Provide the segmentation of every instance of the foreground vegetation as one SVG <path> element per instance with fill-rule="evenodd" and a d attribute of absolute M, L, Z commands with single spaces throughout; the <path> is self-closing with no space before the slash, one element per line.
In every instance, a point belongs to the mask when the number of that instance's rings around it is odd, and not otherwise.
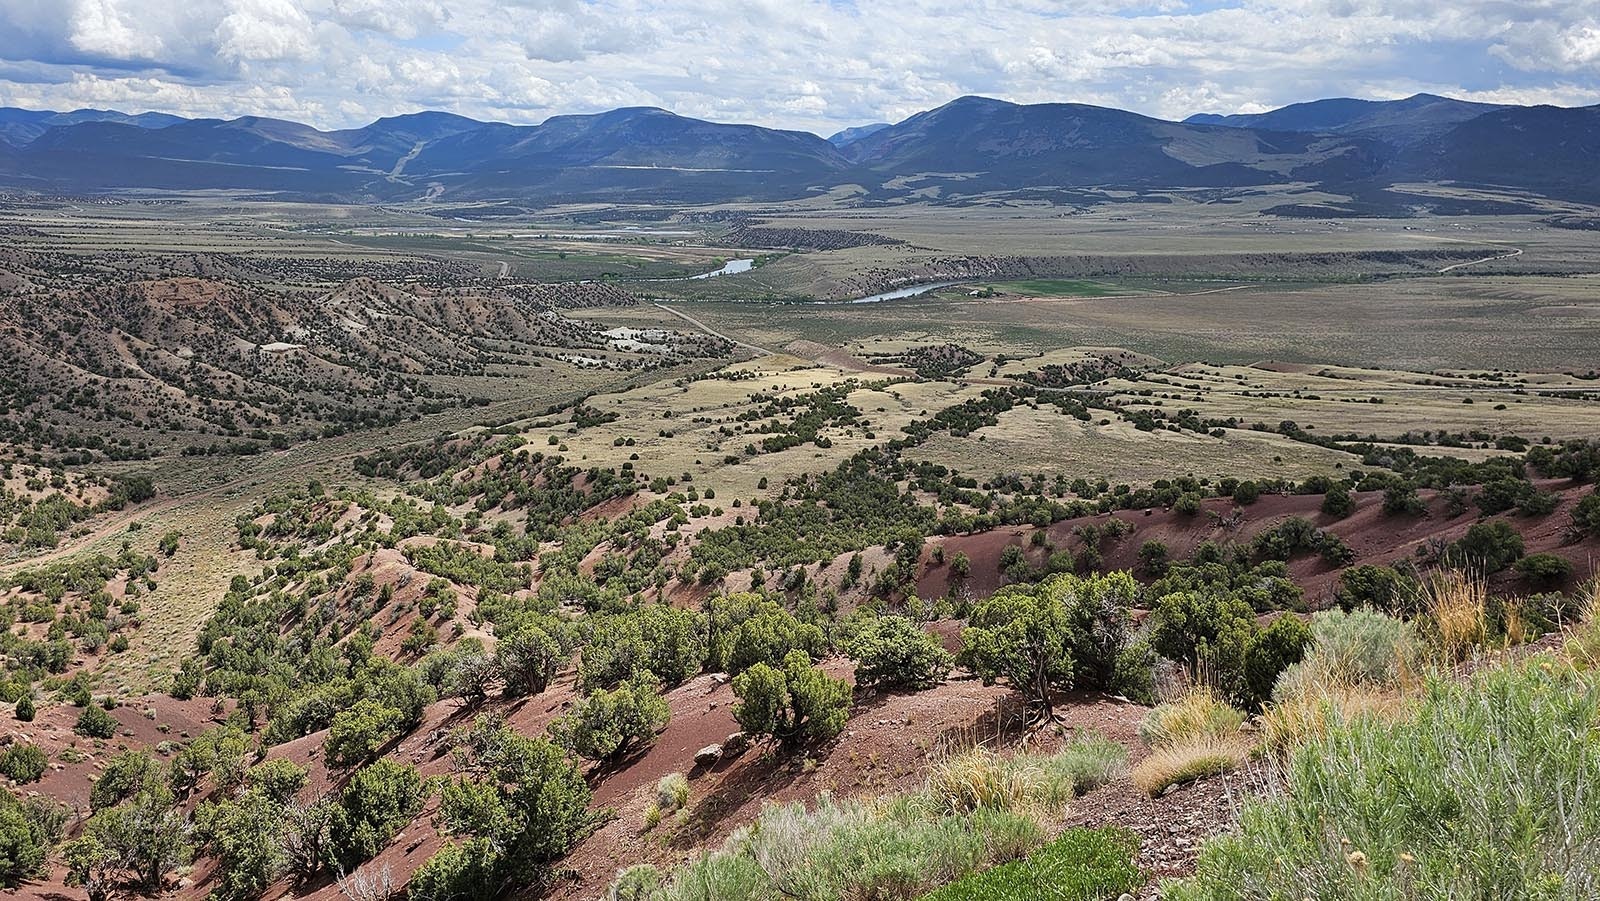
<path fill-rule="evenodd" d="M 753 825 L 738 830 L 721 849 L 668 876 L 649 864 L 626 869 L 608 891 L 607 898 L 640 901 L 774 901 L 778 899 L 911 898 L 974 872 L 1023 857 L 1044 843 L 1052 820 L 1073 797 L 1106 782 L 1121 764 L 1122 748 L 1105 740 L 1085 739 L 1049 756 L 1020 754 L 1011 758 L 976 749 L 935 764 L 923 790 L 865 801 L 823 798 L 815 805 L 769 805 Z M 1132 884 L 1135 872 L 1125 838 L 1115 837 L 1108 848 L 1084 849 L 1056 843 L 1038 856 L 1045 861 L 1095 854 L 1095 863 L 1112 871 L 1106 878 Z"/>
<path fill-rule="evenodd" d="M 1600 762 L 1592 738 L 1600 713 L 1600 679 L 1548 654 L 1483 672 L 1460 682 L 1433 680 L 1407 715 L 1394 720 L 1361 713 L 1339 721 L 1295 751 L 1286 765 L 1284 793 L 1243 807 L 1237 834 L 1213 841 L 1201 852 L 1197 876 L 1165 887 L 1165 896 L 1180 901 L 1237 899 L 1474 897 L 1580 899 L 1600 893 L 1600 809 L 1586 795 L 1600 777 Z"/>

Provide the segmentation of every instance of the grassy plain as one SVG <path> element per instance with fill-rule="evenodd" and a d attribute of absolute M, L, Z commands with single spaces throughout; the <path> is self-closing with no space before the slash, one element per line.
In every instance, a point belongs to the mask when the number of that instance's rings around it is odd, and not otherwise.
<path fill-rule="evenodd" d="M 1557 439 L 1600 435 L 1600 382 L 1559 376 L 1506 373 L 1500 378 L 1467 378 L 1397 371 L 1315 366 L 1217 366 L 1190 364 L 1131 380 L 1113 380 L 1105 384 L 1114 399 L 1135 408 L 1193 409 L 1206 418 L 1237 418 L 1247 423 L 1262 422 L 1274 427 L 1285 419 L 1325 434 L 1354 433 L 1393 437 L 1409 432 L 1446 430 Z"/>
<path fill-rule="evenodd" d="M 725 371 L 740 378 L 708 378 L 681 384 L 663 380 L 622 391 L 595 394 L 586 402 L 590 408 L 619 417 L 614 421 L 579 429 L 564 423 L 523 431 L 534 449 L 549 449 L 552 437 L 564 456 L 582 466 L 620 467 L 631 462 L 637 472 L 654 477 L 690 478 L 690 485 L 714 488 L 719 501 L 775 494 L 788 477 L 827 471 L 859 451 L 900 434 L 902 426 L 981 393 L 980 388 L 939 381 L 873 387 L 883 376 L 863 375 L 785 355 L 775 355 L 727 367 Z M 823 449 L 811 443 L 746 459 L 743 455 L 747 444 L 760 444 L 765 433 L 759 431 L 769 420 L 741 424 L 739 417 L 772 401 L 804 395 L 853 381 L 859 386 L 845 397 L 870 424 L 869 428 L 829 427 L 823 433 L 832 445 Z M 762 479 L 769 482 L 768 490 L 757 489 Z M 786 423 L 794 417 L 776 417 Z"/>
<path fill-rule="evenodd" d="M 982 428 L 963 438 L 941 433 L 912 453 L 915 458 L 937 463 L 974 478 L 985 479 L 1001 474 L 1060 476 L 1142 485 L 1184 474 L 1211 479 L 1245 474 L 1264 479 L 1302 480 L 1313 475 L 1334 475 L 1340 465 L 1347 469 L 1361 462 L 1358 457 L 1277 436 L 1230 429 L 1222 439 L 1191 433 L 1141 432 L 1125 421 L 1083 423 L 1050 407 L 1021 407 L 1000 415 L 998 424 Z"/>
<path fill-rule="evenodd" d="M 1246 364 L 1266 360 L 1412 369 L 1497 369 L 1586 372 L 1598 364 L 1594 349 L 1600 345 L 1600 280 L 1578 277 L 1442 277 L 1364 284 L 1279 287 L 1256 286 L 1219 292 L 1098 298 L 970 298 L 963 291 L 871 305 L 774 304 L 745 302 L 676 302 L 674 306 L 728 335 L 758 344 L 781 346 L 798 338 L 847 345 L 876 337 L 924 336 L 930 341 L 1038 352 L 1076 346 L 1119 346 L 1167 360 Z"/>

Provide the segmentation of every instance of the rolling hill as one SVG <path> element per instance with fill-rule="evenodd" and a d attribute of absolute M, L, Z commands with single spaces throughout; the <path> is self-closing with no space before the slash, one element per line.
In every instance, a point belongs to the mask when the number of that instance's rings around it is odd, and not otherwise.
<path fill-rule="evenodd" d="M 485 122 L 429 111 L 379 120 L 361 128 L 325 132 L 295 122 L 251 116 L 225 120 L 83 111 L 65 114 L 0 109 L 0 186 L 46 191 L 246 189 L 341 201 L 401 201 L 418 199 L 691 203 L 791 199 L 845 185 L 860 185 L 868 200 L 957 199 L 992 192 L 1071 192 L 1104 187 L 1135 189 L 1230 188 L 1306 182 L 1345 194 L 1422 180 L 1502 185 L 1564 200 L 1595 197 L 1600 155 L 1595 108 L 1502 107 L 1423 94 L 1397 101 L 1321 100 L 1254 115 L 1199 115 L 1177 123 L 1103 107 L 1070 103 L 1022 104 L 968 96 L 894 124 L 848 128 L 826 139 L 809 133 L 697 120 L 654 108 L 625 108 L 592 115 L 557 116 L 533 127 Z"/>
<path fill-rule="evenodd" d="M 1018 105 L 980 97 L 966 97 L 872 133 L 840 148 L 857 165 L 890 177 L 926 173 L 961 173 L 989 190 L 1046 185 L 1165 185 L 1198 186 L 1258 184 L 1295 179 L 1319 180 L 1320 168 L 1341 169 L 1352 163 L 1368 172 L 1377 164 L 1361 141 L 1330 139 L 1298 133 L 1279 133 L 1173 123 L 1112 109 L 1079 104 Z"/>
<path fill-rule="evenodd" d="M 1295 104 L 1264 113 L 1233 115 L 1198 114 L 1183 120 L 1189 124 L 1374 137 L 1402 147 L 1442 133 L 1462 123 L 1505 107 L 1499 105 L 1469 102 L 1422 93 L 1404 99 L 1389 101 L 1337 98 Z"/>

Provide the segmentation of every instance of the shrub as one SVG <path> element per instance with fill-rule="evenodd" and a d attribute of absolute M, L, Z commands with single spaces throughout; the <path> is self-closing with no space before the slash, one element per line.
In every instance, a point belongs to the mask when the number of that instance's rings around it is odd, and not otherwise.
<path fill-rule="evenodd" d="M 1310 639 L 1308 629 L 1295 615 L 1280 615 L 1267 629 L 1259 628 L 1252 607 L 1237 598 L 1201 592 L 1184 591 L 1167 595 L 1158 600 L 1151 616 L 1150 646 L 1159 654 L 1183 664 L 1193 676 L 1204 675 L 1228 703 L 1246 709 L 1255 709 L 1268 698 L 1280 671 L 1298 661 Z"/>
<path fill-rule="evenodd" d="M 30 690 L 25 690 L 16 703 L 14 713 L 16 719 L 21 722 L 32 722 L 36 715 L 36 707 Z"/>
<path fill-rule="evenodd" d="M 1098 829 L 1072 828 L 1027 858 L 965 877 L 926 896 L 924 901 L 1029 901 L 1046 898 L 1062 901 L 1101 901 L 1134 891 L 1144 884 L 1145 877 L 1135 862 L 1139 847 L 1138 835 L 1126 829 L 1106 827 Z"/>
<path fill-rule="evenodd" d="M 1501 571 L 1523 556 L 1524 552 L 1523 539 L 1510 524 L 1500 520 L 1474 523 L 1462 538 L 1453 544 L 1450 550 L 1450 557 L 1459 565 L 1465 566 L 1490 574 Z"/>
<path fill-rule="evenodd" d="M 601 901 L 655 901 L 663 887 L 663 876 L 658 868 L 650 864 L 638 864 L 619 871 L 615 881 L 609 886 Z"/>
<path fill-rule="evenodd" d="M 145 894 L 154 894 L 161 888 L 168 874 L 192 859 L 191 825 L 164 784 L 157 783 L 147 787 L 124 804 L 97 812 L 87 821 L 79 837 L 62 849 L 62 856 L 67 864 L 69 884 L 109 888 L 118 883 L 131 883 Z"/>
<path fill-rule="evenodd" d="M 97 811 L 112 807 L 137 794 L 149 786 L 161 783 L 161 767 L 147 750 L 122 752 L 111 758 L 91 787 L 89 799 L 91 809 Z"/>
<path fill-rule="evenodd" d="M 335 715 L 324 744 L 324 753 L 330 765 L 341 767 L 352 766 L 373 758 L 385 744 L 400 733 L 404 718 L 400 711 L 369 698 L 365 698 Z"/>
<path fill-rule="evenodd" d="M 1172 511 L 1183 516 L 1193 516 L 1201 510 L 1202 504 L 1202 497 L 1196 492 L 1183 492 L 1173 503 Z"/>
<path fill-rule="evenodd" d="M 1168 787 L 1230 771 L 1245 758 L 1249 751 L 1249 744 L 1238 734 L 1231 736 L 1202 735 L 1159 747 L 1132 768 L 1130 775 L 1136 787 L 1153 797 Z"/>
<path fill-rule="evenodd" d="M 1303 670 L 1315 670 L 1324 680 L 1332 679 L 1345 684 L 1368 684 L 1387 687 L 1397 685 L 1403 676 L 1417 671 L 1419 652 L 1415 630 L 1409 623 L 1373 610 L 1338 611 L 1330 610 L 1313 615 L 1311 623 L 1312 646 L 1305 659 L 1297 666 Z M 1285 672 L 1284 679 L 1290 678 L 1291 672 Z"/>
<path fill-rule="evenodd" d="M 380 853 L 419 813 L 429 792 L 414 767 L 385 757 L 357 770 L 341 794 L 338 807 L 333 811 L 329 829 L 329 852 L 334 863 L 347 872 Z"/>
<path fill-rule="evenodd" d="M 660 809 L 671 812 L 686 807 L 689 799 L 690 789 L 687 777 L 681 773 L 672 773 L 665 776 L 657 783 L 657 803 Z"/>
<path fill-rule="evenodd" d="M 1163 885 L 1163 897 L 1179 901 L 1264 897 L 1301 898 L 1575 898 L 1593 895 L 1592 850 L 1600 839 L 1600 812 L 1584 799 L 1600 777 L 1600 759 L 1588 743 L 1571 739 L 1573 724 L 1600 722 L 1600 683 L 1547 657 L 1487 669 L 1466 680 L 1437 682 L 1423 694 L 1413 717 L 1389 723 L 1361 717 L 1311 740 L 1289 760 L 1287 792 L 1245 804 L 1236 831 L 1206 841 L 1193 879 Z"/>
<path fill-rule="evenodd" d="M 876 617 L 855 630 L 846 644 L 846 652 L 857 661 L 855 680 L 858 686 L 902 687 L 920 689 L 930 688 L 946 679 L 954 661 L 952 655 L 946 651 L 936 636 L 929 634 L 909 619 L 901 616 Z"/>
<path fill-rule="evenodd" d="M 1341 519 L 1349 516 L 1355 510 L 1355 501 L 1349 490 L 1341 483 L 1331 485 L 1324 495 L 1320 508 L 1322 513 Z"/>
<path fill-rule="evenodd" d="M 818 626 L 800 622 L 788 611 L 774 601 L 756 594 L 742 593 L 713 599 L 709 605 L 709 647 L 706 666 L 714 670 L 736 674 L 762 661 L 772 666 L 780 666 L 791 651 L 801 650 L 814 659 L 822 656 L 826 649 L 826 637 Z"/>
<path fill-rule="evenodd" d="M 1128 643 L 1117 656 L 1113 680 L 1107 690 L 1112 694 L 1124 697 L 1135 703 L 1148 706 L 1156 704 L 1155 670 L 1158 663 L 1158 657 L 1145 640 L 1138 640 Z"/>
<path fill-rule="evenodd" d="M 1248 693 L 1242 700 L 1252 708 L 1259 707 L 1271 697 L 1274 685 L 1285 670 L 1301 661 L 1307 648 L 1312 642 L 1311 630 L 1300 617 L 1286 613 L 1273 620 L 1271 624 L 1252 635 L 1245 648 L 1243 683 Z"/>
<path fill-rule="evenodd" d="M 613 690 L 599 690 L 582 699 L 566 714 L 550 726 L 551 737 L 558 744 L 585 758 L 601 761 L 617 760 L 638 748 L 650 744 L 670 720 L 670 709 L 653 674 L 647 672 L 623 683 Z"/>
<path fill-rule="evenodd" d="M 182 747 L 172 758 L 168 774 L 168 784 L 181 799 L 191 793 L 207 775 L 212 775 L 217 787 L 227 790 L 232 789 L 245 774 L 245 759 L 252 746 L 252 738 L 237 727 L 225 726 L 206 730 Z"/>
<path fill-rule="evenodd" d="M 292 800 L 307 783 L 308 772 L 288 759 L 274 758 L 265 761 L 249 769 L 245 776 L 246 789 L 260 791 L 267 797 L 280 804 Z"/>
<path fill-rule="evenodd" d="M 1572 528 L 1581 535 L 1600 536 L 1600 489 L 1581 500 L 1576 506 L 1572 514 Z"/>
<path fill-rule="evenodd" d="M 1138 595 L 1138 584 L 1126 572 L 1087 576 L 1060 575 L 1032 587 L 1008 587 L 977 605 L 969 619 L 969 627 L 963 631 L 963 649 L 957 660 L 989 682 L 1004 676 L 1049 717 L 1053 689 L 1074 687 L 1108 689 L 1117 682 L 1117 667 L 1128 644 L 1128 607 Z"/>
<path fill-rule="evenodd" d="M 951 577 L 958 580 L 964 579 L 970 574 L 971 564 L 970 559 L 965 552 L 958 552 L 951 560 L 949 567 Z"/>
<path fill-rule="evenodd" d="M 1260 497 L 1260 487 L 1253 481 L 1246 480 L 1238 484 L 1232 494 L 1232 499 L 1235 504 L 1243 506 L 1254 504 Z"/>
<path fill-rule="evenodd" d="M 1394 516 L 1402 515 L 1409 516 L 1418 516 L 1426 513 L 1426 506 L 1419 496 L 1415 487 L 1407 484 L 1395 484 L 1385 488 L 1382 506 L 1383 514 Z"/>
<path fill-rule="evenodd" d="M 1243 713 L 1231 707 L 1212 690 L 1205 687 L 1194 687 L 1178 700 L 1158 705 L 1145 716 L 1139 727 L 1140 738 L 1150 747 L 1156 748 L 1202 736 L 1237 736 L 1246 719 Z"/>
<path fill-rule="evenodd" d="M 1158 578 L 1166 574 L 1169 563 L 1169 550 L 1166 544 L 1160 541 L 1151 539 L 1144 542 L 1138 551 L 1139 570 L 1151 578 Z"/>
<path fill-rule="evenodd" d="M 523 737 L 496 718 L 481 717 L 459 737 L 458 760 L 465 774 L 442 783 L 439 819 L 445 833 L 465 839 L 448 843 L 413 876 L 412 897 L 419 899 L 474 897 L 495 897 L 509 883 L 532 881 L 592 828 L 596 820 L 587 808 L 592 794 L 577 769 L 561 750 L 544 739 Z"/>
<path fill-rule="evenodd" d="M 290 867 L 290 858 L 285 845 L 287 826 L 282 804 L 261 789 L 244 791 L 239 797 L 201 805 L 196 814 L 199 835 L 204 840 L 208 853 L 217 859 L 217 887 L 214 892 L 215 897 L 240 901 L 257 898 L 273 882 L 287 873 Z"/>
<path fill-rule="evenodd" d="M 117 721 L 108 713 L 98 706 L 92 704 L 84 708 L 77 721 L 74 731 L 80 735 L 91 738 L 108 739 L 114 736 L 118 727 Z"/>
<path fill-rule="evenodd" d="M 0 751 L 0 774 L 16 783 L 23 784 L 35 782 L 41 778 L 48 766 L 48 756 L 34 744 L 19 741 Z"/>
<path fill-rule="evenodd" d="M 475 838 L 464 842 L 448 841 L 416 870 L 407 886 L 407 897 L 413 901 L 461 901 L 465 899 L 494 898 L 500 894 L 503 887 L 497 872 L 503 867 L 501 855 L 487 839 Z"/>
<path fill-rule="evenodd" d="M 734 678 L 733 691 L 740 700 L 733 710 L 735 718 L 744 730 L 752 734 L 772 736 L 788 747 L 834 738 L 843 729 L 852 702 L 849 682 L 829 677 L 813 664 L 804 651 L 790 651 L 780 670 L 760 662 Z"/>
<path fill-rule="evenodd" d="M 62 835 L 68 812 L 53 801 L 41 798 L 20 799 L 9 791 L 0 791 L 0 888 L 15 889 L 22 881 L 41 875 L 45 869 L 51 850 Z"/>
<path fill-rule="evenodd" d="M 1339 605 L 1347 610 L 1365 606 L 1396 616 L 1411 616 L 1420 611 L 1423 594 L 1421 584 L 1415 577 L 1389 566 L 1364 564 L 1349 569 L 1341 574 L 1336 599 Z"/>
<path fill-rule="evenodd" d="M 1546 553 L 1538 553 L 1523 558 L 1514 565 L 1518 574 L 1527 581 L 1541 587 L 1553 587 L 1562 584 L 1571 576 L 1572 566 L 1566 559 L 1554 554 Z"/>
<path fill-rule="evenodd" d="M 664 686 L 676 685 L 700 670 L 707 656 L 706 626 L 700 614 L 653 602 L 625 613 L 595 617 L 588 630 L 588 642 L 582 650 L 579 667 L 580 684 L 586 691 L 613 687 L 644 673 L 652 674 Z"/>
<path fill-rule="evenodd" d="M 541 693 L 566 662 L 575 644 L 575 629 L 555 617 L 525 616 L 504 628 L 496 624 L 495 662 L 505 681 L 504 691 L 507 696 L 516 697 Z"/>

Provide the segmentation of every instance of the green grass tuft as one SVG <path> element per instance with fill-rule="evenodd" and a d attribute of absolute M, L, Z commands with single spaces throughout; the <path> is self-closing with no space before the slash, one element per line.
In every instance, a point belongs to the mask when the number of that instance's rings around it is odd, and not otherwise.
<path fill-rule="evenodd" d="M 1103 901 L 1133 890 L 1144 883 L 1144 876 L 1134 861 L 1139 845 L 1137 836 L 1126 829 L 1108 827 L 1097 829 L 1074 828 L 1068 831 L 1032 855 L 962 879 L 927 895 L 923 901 L 1034 901 L 1039 898 L 1057 901 Z"/>

